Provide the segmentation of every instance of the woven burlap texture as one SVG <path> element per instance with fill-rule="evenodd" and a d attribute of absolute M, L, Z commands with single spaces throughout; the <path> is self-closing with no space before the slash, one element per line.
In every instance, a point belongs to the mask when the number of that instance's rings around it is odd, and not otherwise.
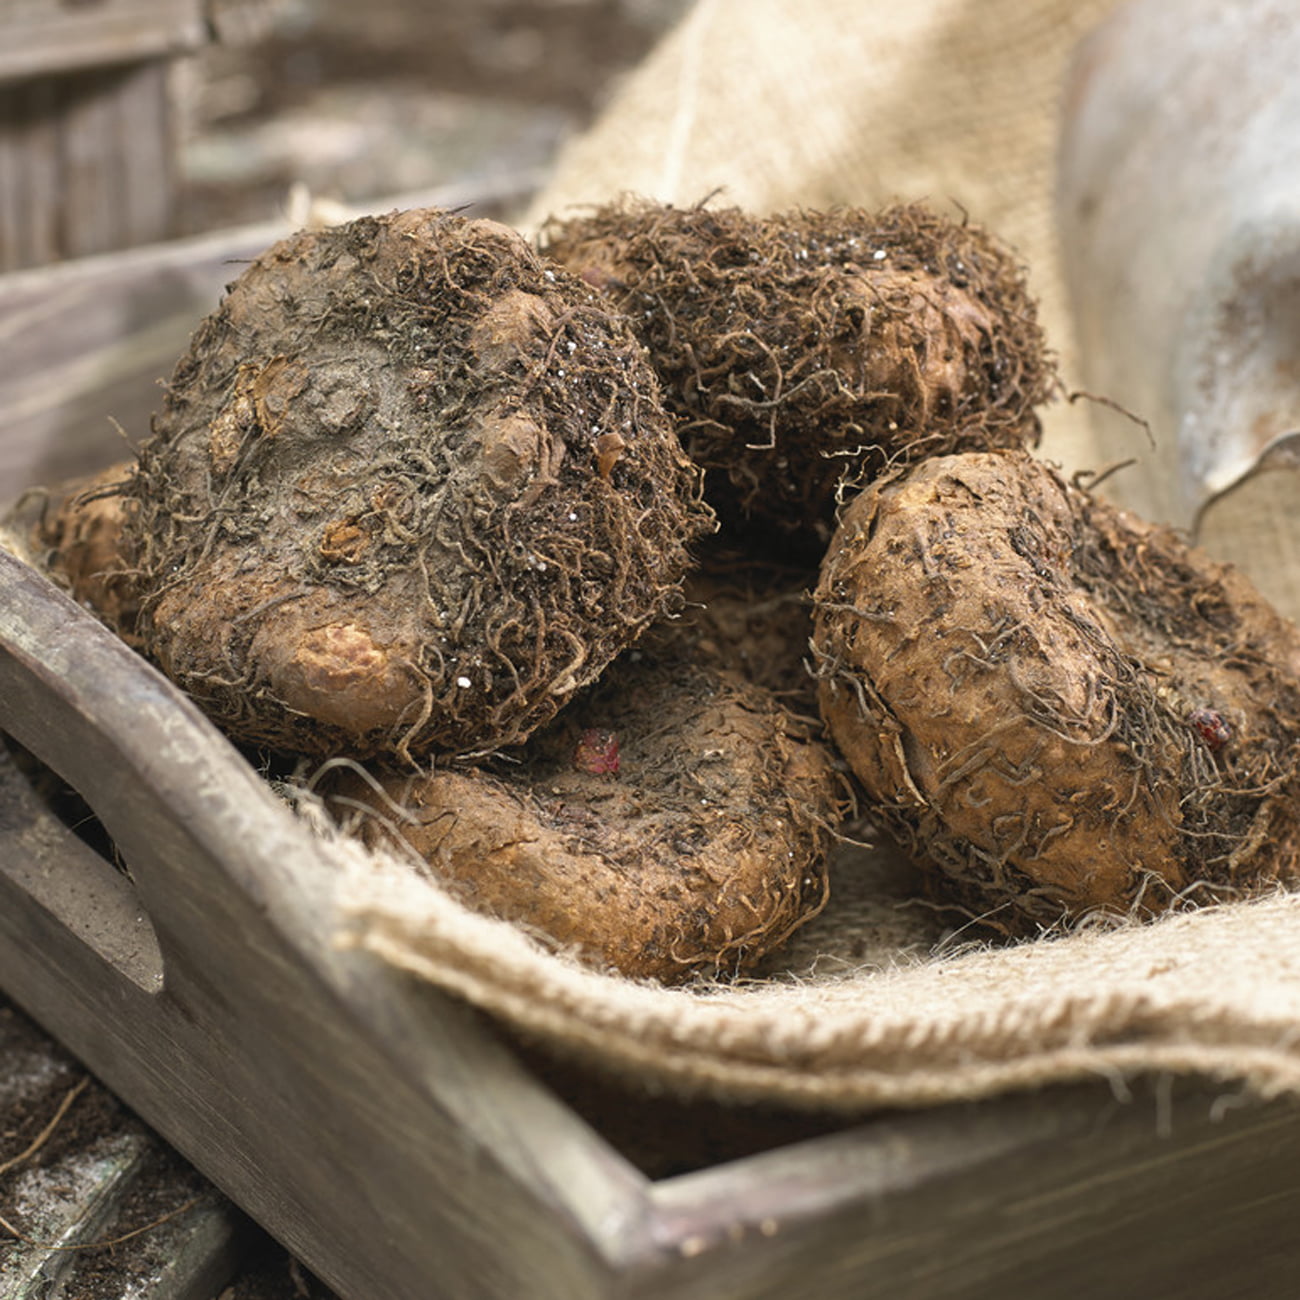
<path fill-rule="evenodd" d="M 838 871 L 831 903 L 767 979 L 673 990 L 595 972 L 556 954 L 511 925 L 474 914 L 405 867 L 372 863 L 345 879 L 342 905 L 353 921 L 346 940 L 488 1011 L 531 1040 L 647 1086 L 678 1092 L 848 1112 L 880 1106 L 920 1106 L 1059 1081 L 1104 1077 L 1120 1092 L 1131 1075 L 1154 1070 L 1197 1074 L 1265 1096 L 1300 1091 L 1300 898 L 1293 895 L 1173 915 L 1154 923 L 1083 932 L 1006 947 L 944 950 L 926 917 L 899 896 L 854 899 L 854 882 Z"/>
<path fill-rule="evenodd" d="M 1300 1090 L 1300 897 L 1287 896 L 1181 913 L 1150 924 L 1091 930 L 1003 947 L 961 947 L 918 902 L 905 872 L 882 868 L 879 854 L 850 853 L 835 868 L 831 903 L 764 979 L 680 991 L 645 986 L 583 968 L 508 925 L 474 915 L 411 870 L 374 861 L 358 865 L 342 885 L 348 941 L 472 1002 L 535 1039 L 659 1087 L 845 1111 L 981 1097 L 1006 1089 L 1100 1076 L 1121 1088 L 1128 1075 L 1153 1070 L 1194 1073 L 1265 1094 Z M 759 211 L 920 198 L 959 206 L 1009 239 L 1026 262 L 1069 384 L 1072 349 L 1052 222 L 1052 167 L 1062 73 L 1074 42 L 1111 8 L 1111 0 L 830 0 L 811 6 L 787 0 L 702 0 L 628 81 L 593 128 L 568 149 L 525 223 L 627 191 L 689 205 L 721 185 L 724 200 Z M 1049 415 L 1044 451 L 1070 468 L 1090 465 L 1086 423 L 1064 402 Z"/>

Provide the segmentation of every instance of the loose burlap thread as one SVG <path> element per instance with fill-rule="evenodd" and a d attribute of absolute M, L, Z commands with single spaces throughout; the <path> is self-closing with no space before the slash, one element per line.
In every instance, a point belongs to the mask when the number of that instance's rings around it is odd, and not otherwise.
<path fill-rule="evenodd" d="M 1300 1091 L 1300 896 L 1287 895 L 1181 912 L 1150 923 L 1086 929 L 1003 947 L 962 946 L 916 898 L 911 880 L 882 854 L 858 851 L 835 863 L 830 905 L 759 979 L 674 990 L 641 984 L 587 969 L 515 927 L 471 913 L 432 882 L 397 864 L 357 856 L 341 887 L 347 941 L 466 999 L 535 1040 L 655 1087 L 846 1112 L 883 1105 L 919 1106 L 1061 1081 L 1103 1076 L 1121 1090 L 1130 1075 L 1156 1070 L 1201 1075 L 1266 1096 Z M 721 186 L 722 199 L 757 211 L 915 199 L 959 206 L 1009 240 L 1026 262 L 1068 385 L 1072 381 L 1073 346 L 1052 221 L 1053 155 L 1064 66 L 1077 39 L 1111 9 L 1114 0 L 826 0 L 814 8 L 785 0 L 700 0 L 642 67 L 630 76 L 599 121 L 567 150 L 524 224 L 626 191 L 688 205 Z M 1044 452 L 1070 469 L 1091 465 L 1085 416 L 1063 402 L 1047 413 Z"/>

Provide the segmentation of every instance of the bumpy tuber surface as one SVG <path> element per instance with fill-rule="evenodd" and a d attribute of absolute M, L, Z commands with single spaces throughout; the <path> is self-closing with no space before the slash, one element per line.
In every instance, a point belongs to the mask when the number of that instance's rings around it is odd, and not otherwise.
<path fill-rule="evenodd" d="M 1052 391 L 1053 374 L 1022 271 L 1005 247 L 976 225 L 954 223 L 916 204 L 876 212 L 848 209 L 757 217 L 737 209 L 675 208 L 642 201 L 629 201 L 547 224 L 540 240 L 547 253 L 598 286 L 638 329 L 664 382 L 666 401 L 683 422 L 683 442 L 692 457 L 709 471 L 709 499 L 732 528 L 753 519 L 824 544 L 832 528 L 836 489 L 842 477 L 861 482 L 894 461 L 957 450 L 1032 445 L 1040 430 L 1034 410 Z"/>
<path fill-rule="evenodd" d="M 437 769 L 430 776 L 381 775 L 378 785 L 347 772 L 327 787 L 331 808 L 369 842 L 402 842 L 473 908 L 518 923 L 590 963 L 632 976 L 676 983 L 698 973 L 734 973 L 750 967 L 819 911 L 826 898 L 826 854 L 845 807 L 844 787 L 827 749 L 768 693 L 735 677 L 661 654 L 652 645 L 615 661 L 601 681 L 531 739 L 513 761 L 488 770 Z"/>
<path fill-rule="evenodd" d="M 148 653 L 237 740 L 287 752 L 419 755 L 484 751 L 520 741 L 591 680 L 655 618 L 677 606 L 689 542 L 713 522 L 698 498 L 698 475 L 680 450 L 639 343 L 588 287 L 547 263 L 505 226 L 430 210 L 391 214 L 288 238 L 251 263 L 197 332 L 171 380 L 128 493 L 132 508 L 123 544 L 141 593 L 140 632 Z"/>
<path fill-rule="evenodd" d="M 138 596 L 134 577 L 122 555 L 122 539 L 129 506 L 122 493 L 133 473 L 133 462 L 121 462 L 61 485 L 50 493 L 47 508 L 32 530 L 32 548 L 48 575 L 130 644 L 137 644 Z"/>
<path fill-rule="evenodd" d="M 1211 561 L 1167 528 L 1149 525 L 1092 497 L 1025 453 L 941 457 L 880 480 L 850 504 L 828 554 L 815 598 L 814 652 L 823 712 L 831 733 L 872 800 L 871 807 L 968 910 L 1013 933 L 1092 913 L 1143 914 L 1300 883 L 1300 631 L 1273 611 L 1242 574 Z"/>

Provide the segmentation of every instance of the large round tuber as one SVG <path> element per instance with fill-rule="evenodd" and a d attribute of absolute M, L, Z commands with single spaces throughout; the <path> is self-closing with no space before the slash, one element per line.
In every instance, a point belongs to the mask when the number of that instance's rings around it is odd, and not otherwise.
<path fill-rule="evenodd" d="M 803 723 L 759 687 L 649 648 L 630 652 L 508 761 L 487 769 L 436 768 L 430 775 L 333 775 L 322 788 L 334 813 L 367 841 L 411 850 L 470 907 L 520 925 L 595 966 L 674 984 L 699 973 L 734 973 L 749 968 L 819 911 L 827 896 L 826 857 L 845 807 L 845 788 L 829 752 Z"/>
<path fill-rule="evenodd" d="M 1175 533 L 1116 510 L 1022 452 L 941 457 L 882 478 L 849 504 L 830 549 L 815 597 L 814 657 L 825 721 L 880 816 L 966 910 L 1009 932 L 1027 932 L 1092 913 L 1138 915 L 1300 883 L 1300 632 L 1270 608 L 1242 574 L 1209 559 Z"/>
<path fill-rule="evenodd" d="M 754 216 L 735 208 L 676 207 L 630 200 L 546 224 L 540 242 L 547 253 L 598 286 L 630 319 L 649 349 L 690 455 L 709 471 L 709 498 L 731 529 L 755 521 L 824 545 L 832 529 L 836 490 L 842 479 L 865 480 L 893 461 L 960 450 L 1034 444 L 1040 431 L 1035 409 L 1050 394 L 1054 376 L 1022 270 L 1007 249 L 982 228 L 949 220 L 915 203 L 876 212 L 850 208 Z"/>
<path fill-rule="evenodd" d="M 155 660 L 237 740 L 286 752 L 420 755 L 484 751 L 520 741 L 591 680 L 655 618 L 677 607 L 689 541 L 712 525 L 698 482 L 661 407 L 657 381 L 629 328 L 589 288 L 539 257 L 516 233 L 496 223 L 419 209 L 287 238 L 256 259 L 230 287 L 177 366 L 134 475 L 125 548 L 140 582 L 142 639 Z"/>

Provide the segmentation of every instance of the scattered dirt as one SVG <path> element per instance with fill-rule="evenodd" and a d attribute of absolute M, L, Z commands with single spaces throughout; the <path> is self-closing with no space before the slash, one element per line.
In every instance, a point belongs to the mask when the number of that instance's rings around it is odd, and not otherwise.
<path fill-rule="evenodd" d="M 120 1300 L 129 1286 L 147 1285 L 167 1263 L 168 1248 L 175 1245 L 177 1232 L 184 1232 L 184 1214 L 205 1196 L 215 1195 L 204 1179 L 169 1148 L 154 1137 L 147 1162 L 111 1223 L 96 1239 L 119 1243 L 73 1253 L 64 1285 L 65 1294 L 84 1300 Z"/>
<path fill-rule="evenodd" d="M 0 1006 L 0 1189 L 0 1293 L 47 1258 L 42 1276 L 62 1300 L 143 1300 L 191 1230 L 192 1216 L 226 1204 L 214 1188 L 15 1007 L 0 1001 Z M 331 1300 L 331 1294 L 267 1237 L 239 1223 L 249 1242 L 249 1258 L 224 1300 Z M 79 1227 L 69 1230 L 97 1193 L 102 1195 L 116 1175 L 123 1181 L 106 1214 L 86 1217 L 88 1242 Z M 50 1255 L 34 1246 L 55 1241 L 91 1246 Z"/>
<path fill-rule="evenodd" d="M 214 1195 L 206 1183 L 73 1060 L 43 1037 L 33 1024 L 10 1006 L 0 1004 L 0 1046 L 7 1069 L 0 1089 L 0 1286 L 37 1266 L 43 1253 L 32 1243 L 64 1240 L 97 1187 L 107 1187 L 115 1170 L 133 1164 L 123 1192 L 110 1212 L 88 1228 L 90 1241 L 119 1241 L 116 1245 L 55 1254 L 44 1267 L 58 1276 L 59 1295 L 84 1300 L 119 1300 L 132 1287 L 147 1285 L 166 1261 L 166 1245 L 174 1243 L 175 1223 L 197 1199 Z M 73 1229 L 70 1240 L 82 1243 L 82 1231 Z"/>
<path fill-rule="evenodd" d="M 239 1275 L 220 1295 L 218 1300 L 337 1300 L 336 1295 L 271 1240 L 263 1238 L 246 1262 Z"/>

